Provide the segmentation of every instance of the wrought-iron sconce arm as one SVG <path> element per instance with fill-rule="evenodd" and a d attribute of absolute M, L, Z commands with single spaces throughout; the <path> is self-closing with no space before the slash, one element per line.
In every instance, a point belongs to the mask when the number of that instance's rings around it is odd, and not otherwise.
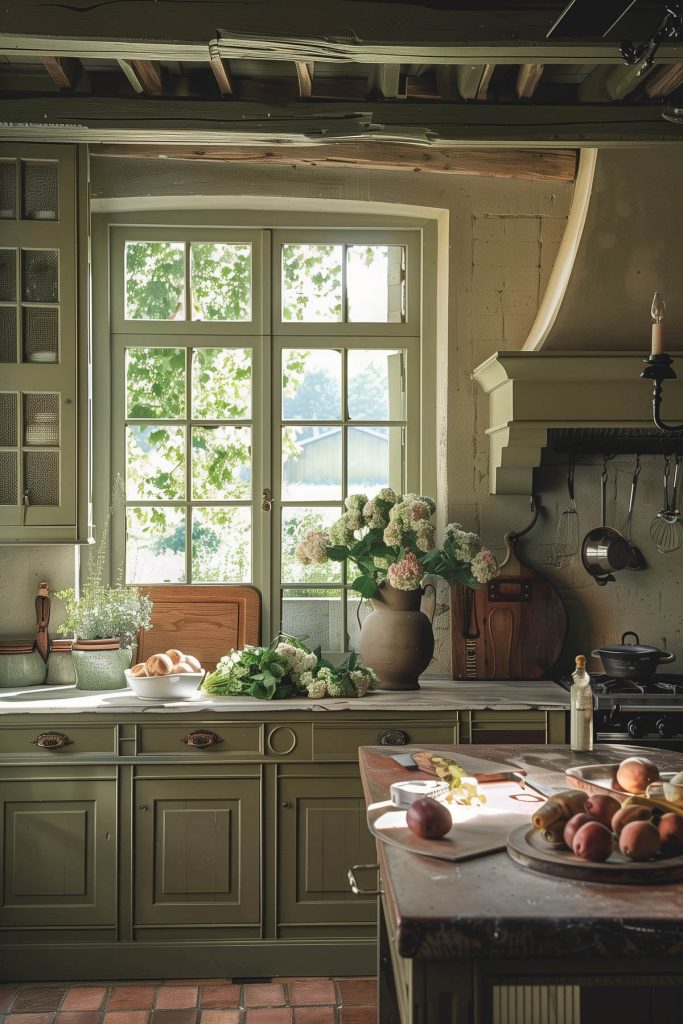
<path fill-rule="evenodd" d="M 672 368 L 672 359 L 664 353 L 652 354 L 644 361 L 645 369 L 640 373 L 641 378 L 653 381 L 653 395 L 652 402 L 654 422 L 658 429 L 666 432 L 683 430 L 683 424 L 673 425 L 663 422 L 660 416 L 662 397 L 662 384 L 665 379 L 676 379 L 676 374 Z"/>

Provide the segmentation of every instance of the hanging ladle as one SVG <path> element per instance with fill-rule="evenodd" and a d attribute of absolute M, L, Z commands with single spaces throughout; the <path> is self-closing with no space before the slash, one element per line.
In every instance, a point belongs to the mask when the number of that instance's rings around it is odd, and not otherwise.
<path fill-rule="evenodd" d="M 628 543 L 630 548 L 630 556 L 626 568 L 632 570 L 641 570 L 645 568 L 647 564 L 643 555 L 639 548 L 631 541 L 632 520 L 638 481 L 641 469 L 640 460 L 640 456 L 636 455 L 636 464 L 632 479 L 628 511 L 626 521 L 624 532 L 624 537 Z"/>

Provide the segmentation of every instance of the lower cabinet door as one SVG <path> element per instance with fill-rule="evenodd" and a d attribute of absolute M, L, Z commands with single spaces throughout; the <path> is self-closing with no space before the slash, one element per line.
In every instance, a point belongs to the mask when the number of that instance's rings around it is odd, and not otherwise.
<path fill-rule="evenodd" d="M 260 780 L 256 778 L 229 778 L 165 779 L 137 779 L 135 793 L 135 924 L 140 925 L 258 925 L 260 920 L 261 838 L 260 832 L 261 802 Z"/>
<path fill-rule="evenodd" d="M 116 923 L 116 781 L 83 777 L 55 781 L 42 778 L 24 782 L 10 781 L 0 783 L 3 870 L 0 921 L 1 927 L 52 928 L 112 926 Z"/>
<path fill-rule="evenodd" d="M 278 920 L 281 925 L 325 925 L 346 924 L 375 925 L 377 912 L 376 897 L 362 898 L 351 893 L 348 878 L 349 868 L 360 863 L 375 863 L 377 859 L 374 841 L 368 829 L 362 788 L 358 775 L 349 771 L 342 777 L 289 777 L 280 779 L 278 792 L 279 812 L 278 847 Z"/>

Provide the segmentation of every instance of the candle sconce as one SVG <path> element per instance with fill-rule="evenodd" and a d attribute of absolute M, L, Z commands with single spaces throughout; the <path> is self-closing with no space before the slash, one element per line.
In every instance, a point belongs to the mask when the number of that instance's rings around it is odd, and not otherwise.
<path fill-rule="evenodd" d="M 659 292 L 655 292 L 651 308 L 652 324 L 652 352 L 644 362 L 646 366 L 639 376 L 644 379 L 653 381 L 653 392 L 652 405 L 654 422 L 658 429 L 664 432 L 679 431 L 683 430 L 683 424 L 675 425 L 665 423 L 661 418 L 661 406 L 663 395 L 663 380 L 678 379 L 672 367 L 673 361 L 663 350 L 663 320 L 666 306 L 662 297 Z"/>

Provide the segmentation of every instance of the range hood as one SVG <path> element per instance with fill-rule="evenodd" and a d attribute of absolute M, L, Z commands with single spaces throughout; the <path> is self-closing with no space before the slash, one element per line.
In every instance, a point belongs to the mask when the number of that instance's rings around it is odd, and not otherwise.
<path fill-rule="evenodd" d="M 489 397 L 490 492 L 501 494 L 531 494 L 533 473 L 545 448 L 577 450 L 591 438 L 595 450 L 627 445 L 633 451 L 671 451 L 682 446 L 683 432 L 676 437 L 656 431 L 652 418 L 652 384 L 639 378 L 650 343 L 650 305 L 656 289 L 669 301 L 665 323 L 665 350 L 674 357 L 674 368 L 683 379 L 683 295 L 680 290 L 680 267 L 683 263 L 683 242 L 678 205 L 683 189 L 683 162 L 677 149 L 660 147 L 636 150 L 582 151 L 572 207 L 553 271 L 523 351 L 497 352 L 474 369 L 473 378 Z M 664 387 L 662 417 L 669 422 L 683 423 L 683 380 L 667 380 Z"/>

